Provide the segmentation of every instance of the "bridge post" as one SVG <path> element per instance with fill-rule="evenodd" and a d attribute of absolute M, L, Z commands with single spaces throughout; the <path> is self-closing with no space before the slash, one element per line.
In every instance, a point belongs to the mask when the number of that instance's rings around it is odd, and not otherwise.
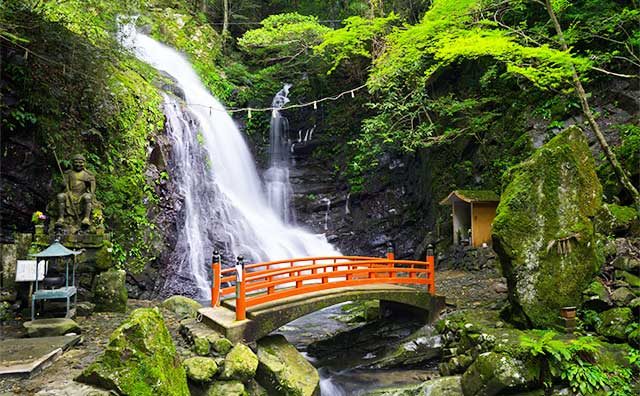
<path fill-rule="evenodd" d="M 387 244 L 386 257 L 389 261 L 390 260 L 387 264 L 388 267 L 393 268 L 395 264 L 391 261 L 395 260 L 395 256 L 394 252 L 393 243 L 392 241 L 388 241 Z M 395 272 L 389 272 L 388 276 L 390 277 L 394 277 L 395 276 Z"/>
<path fill-rule="evenodd" d="M 426 257 L 428 273 L 429 278 L 428 279 L 428 285 L 429 291 L 431 295 L 435 295 L 435 266 L 434 251 L 434 247 L 431 243 L 427 247 L 427 253 Z"/>
<path fill-rule="evenodd" d="M 246 319 L 246 304 L 245 287 L 246 275 L 245 268 L 244 257 L 240 255 L 241 256 L 237 256 L 237 263 L 235 267 L 236 271 L 236 304 L 235 308 L 236 312 L 236 320 L 241 321 Z"/>
<path fill-rule="evenodd" d="M 221 256 L 219 250 L 214 250 L 212 256 L 212 275 L 211 296 L 212 294 L 211 306 L 215 308 L 215 307 L 219 306 L 220 291 L 221 281 Z"/>

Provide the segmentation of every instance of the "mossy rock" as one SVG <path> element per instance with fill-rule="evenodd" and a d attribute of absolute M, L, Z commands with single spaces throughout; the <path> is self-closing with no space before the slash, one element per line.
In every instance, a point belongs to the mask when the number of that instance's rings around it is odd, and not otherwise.
<path fill-rule="evenodd" d="M 107 240 L 102 241 L 102 247 L 97 251 L 96 256 L 95 263 L 97 271 L 104 271 L 108 270 L 112 268 L 114 264 L 113 256 L 112 251 L 113 253 L 113 244 Z"/>
<path fill-rule="evenodd" d="M 266 336 L 258 342 L 257 351 L 259 362 L 256 379 L 271 394 L 282 396 L 320 396 L 319 384 L 320 378 L 315 368 L 281 335 Z"/>
<path fill-rule="evenodd" d="M 198 310 L 203 307 L 199 302 L 183 296 L 176 295 L 167 299 L 162 303 L 162 307 L 172 312 L 181 319 L 186 318 L 194 318 L 198 315 Z"/>
<path fill-rule="evenodd" d="M 258 358 L 249 347 L 238 342 L 225 357 L 224 368 L 220 378 L 229 379 L 235 379 L 245 381 L 255 376 L 258 365 Z"/>
<path fill-rule="evenodd" d="M 93 301 L 95 304 L 95 310 L 99 312 L 126 312 L 128 297 L 126 286 L 126 272 L 123 270 L 111 270 L 101 273 L 96 276 L 95 285 L 93 293 Z"/>
<path fill-rule="evenodd" d="M 633 222 L 638 219 L 637 211 L 634 208 L 621 206 L 614 204 L 604 204 L 597 214 L 594 220 L 595 225 L 598 232 L 604 235 L 612 235 L 621 233 L 627 231 Z"/>
<path fill-rule="evenodd" d="M 216 381 L 209 387 L 206 393 L 206 396 L 246 396 L 248 395 L 246 391 L 245 386 L 242 382 L 238 381 Z"/>
<path fill-rule="evenodd" d="M 186 372 L 187 378 L 197 382 L 206 382 L 211 381 L 218 371 L 218 366 L 214 359 L 206 357 L 192 357 L 184 360 L 183 365 Z"/>
<path fill-rule="evenodd" d="M 417 386 L 407 386 L 381 389 L 366 393 L 369 396 L 413 396 L 422 395 L 445 396 L 463 396 L 461 385 L 461 376 L 446 376 L 427 381 Z"/>
<path fill-rule="evenodd" d="M 176 353 L 175 346 L 158 308 L 141 308 L 132 312 L 130 317 L 118 328 L 111 335 L 109 343 L 103 355 L 95 362 L 86 368 L 75 380 L 115 391 L 122 395 L 137 396 L 189 396 L 186 374 Z"/>
<path fill-rule="evenodd" d="M 525 367 L 524 363 L 510 356 L 492 352 L 480 354 L 476 359 L 462 376 L 461 385 L 464 395 L 472 395 L 491 396 L 509 394 L 519 390 L 526 390 L 529 385 L 534 383 L 535 379 L 530 370 Z"/>
<path fill-rule="evenodd" d="M 212 349 L 217 353 L 221 355 L 226 355 L 233 347 L 233 343 L 226 338 L 222 337 L 215 337 L 214 339 L 208 338 Z"/>
<path fill-rule="evenodd" d="M 640 270 L 640 260 L 621 255 L 620 255 L 610 264 L 615 268 L 620 270 L 627 271 L 633 273 L 638 273 Z"/>
<path fill-rule="evenodd" d="M 625 287 L 620 287 L 622 288 L 615 289 L 611 296 L 616 305 L 622 307 L 626 306 L 635 298 L 635 294 L 629 289 Z"/>
<path fill-rule="evenodd" d="M 612 303 L 611 298 L 608 291 L 605 287 L 601 282 L 596 280 L 590 283 L 588 287 L 583 291 L 583 309 L 589 309 L 599 311 L 605 310 L 611 307 Z"/>
<path fill-rule="evenodd" d="M 560 307 L 580 305 L 583 291 L 591 281 L 595 272 L 603 264 L 604 256 L 598 252 L 594 230 L 590 218 L 594 216 L 601 206 L 602 189 L 595 172 L 595 165 L 584 134 L 578 127 L 570 127 L 555 137 L 527 160 L 505 172 L 501 199 L 492 228 L 494 247 L 499 257 L 503 274 L 507 280 L 511 309 L 507 312 L 513 318 L 520 318 L 524 325 L 542 328 L 554 326 Z"/>
<path fill-rule="evenodd" d="M 197 355 L 201 356 L 205 356 L 209 355 L 210 349 L 210 344 L 208 340 L 204 337 L 199 337 L 192 340 L 194 341 L 193 350 Z"/>
<path fill-rule="evenodd" d="M 601 320 L 596 329 L 598 333 L 608 338 L 621 341 L 625 341 L 626 339 L 625 329 L 634 320 L 631 308 L 614 308 L 603 312 L 600 316 Z"/>
<path fill-rule="evenodd" d="M 629 272 L 621 270 L 616 270 L 615 273 L 616 278 L 619 279 L 623 280 L 631 286 L 635 288 L 640 288 L 640 277 Z"/>

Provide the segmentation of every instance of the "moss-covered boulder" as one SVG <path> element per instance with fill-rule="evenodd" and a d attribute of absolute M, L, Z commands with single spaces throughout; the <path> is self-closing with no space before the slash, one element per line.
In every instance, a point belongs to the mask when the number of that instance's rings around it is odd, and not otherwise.
<path fill-rule="evenodd" d="M 201 356 L 205 356 L 209 355 L 210 349 L 210 344 L 207 338 L 205 337 L 197 337 L 199 338 L 194 338 L 193 343 L 193 350 L 197 355 Z"/>
<path fill-rule="evenodd" d="M 533 383 L 535 379 L 530 371 L 526 369 L 525 365 L 520 361 L 510 356 L 492 352 L 480 354 L 473 363 L 462 376 L 461 385 L 463 392 L 465 396 L 490 396 L 507 394 L 519 390 L 525 390 L 529 384 Z"/>
<path fill-rule="evenodd" d="M 205 396 L 247 396 L 245 386 L 242 382 L 233 380 L 235 381 L 217 381 L 212 384 L 208 389 Z"/>
<path fill-rule="evenodd" d="M 596 331 L 603 336 L 616 340 L 625 341 L 626 339 L 625 329 L 634 320 L 631 308 L 615 308 L 603 312 L 600 316 L 600 322 L 597 324 Z"/>
<path fill-rule="evenodd" d="M 180 295 L 176 295 L 167 299 L 162 303 L 162 307 L 172 312 L 180 318 L 195 318 L 198 313 L 198 309 L 202 308 L 202 305 L 198 302 L 189 298 Z"/>
<path fill-rule="evenodd" d="M 113 245 L 109 240 L 104 240 L 101 248 L 97 251 L 96 256 L 95 263 L 96 269 L 100 271 L 104 271 L 108 270 L 112 268 L 114 264 L 113 255 Z"/>
<path fill-rule="evenodd" d="M 141 308 L 132 312 L 130 318 L 111 334 L 110 340 L 103 356 L 89 366 L 77 377 L 78 381 L 116 391 L 118 394 L 132 396 L 189 396 L 186 374 L 176 353 L 175 347 L 160 312 L 157 308 Z"/>
<path fill-rule="evenodd" d="M 198 382 L 206 382 L 211 381 L 218 371 L 218 366 L 214 359 L 206 357 L 193 357 L 186 359 L 183 363 L 187 377 L 192 380 Z"/>
<path fill-rule="evenodd" d="M 126 280 L 126 272 L 123 270 L 111 270 L 102 273 L 96 276 L 93 294 L 93 301 L 95 304 L 95 310 L 99 312 L 126 312 L 128 297 L 125 280 Z"/>
<path fill-rule="evenodd" d="M 566 306 L 578 306 L 581 301 L 581 294 L 603 261 L 603 256 L 598 254 L 594 228 L 590 220 L 601 206 L 602 189 L 595 172 L 595 165 L 584 134 L 578 127 L 570 127 L 555 137 L 524 162 L 509 169 L 504 175 L 502 196 L 492 228 L 492 238 L 509 288 L 510 318 L 519 318 L 523 326 L 548 327 L 553 325 L 558 315 L 559 308 Z"/>
<path fill-rule="evenodd" d="M 224 337 L 217 337 L 212 340 L 210 336 L 208 339 L 210 343 L 212 349 L 217 353 L 221 355 L 225 355 L 232 349 L 233 345 L 231 341 Z"/>
<path fill-rule="evenodd" d="M 281 335 L 274 335 L 263 338 L 258 342 L 257 351 L 259 362 L 256 378 L 259 383 L 271 393 L 281 396 L 320 396 L 319 376 L 315 368 Z"/>
<path fill-rule="evenodd" d="M 225 357 L 224 368 L 220 378 L 227 379 L 235 379 L 245 381 L 254 377 L 258 366 L 258 358 L 249 347 L 238 342 Z"/>

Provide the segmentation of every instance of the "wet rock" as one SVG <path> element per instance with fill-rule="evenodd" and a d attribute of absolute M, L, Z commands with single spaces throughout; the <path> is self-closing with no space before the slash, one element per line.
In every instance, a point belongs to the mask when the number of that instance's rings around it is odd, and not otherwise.
<path fill-rule="evenodd" d="M 259 362 L 256 378 L 261 385 L 270 392 L 282 396 L 320 396 L 319 376 L 315 368 L 281 335 L 266 336 L 258 342 L 257 351 Z"/>
<path fill-rule="evenodd" d="M 75 333 L 77 334 L 81 332 L 79 325 L 72 319 L 60 318 L 52 318 L 50 319 L 40 319 L 33 321 L 26 322 L 23 324 L 29 337 L 40 337 L 61 336 L 70 333 Z"/>
<path fill-rule="evenodd" d="M 198 382 L 207 382 L 212 380 L 218 370 L 218 366 L 214 359 L 205 357 L 193 357 L 187 359 L 183 362 L 183 366 L 185 369 L 187 377 L 192 380 Z"/>
<path fill-rule="evenodd" d="M 595 164 L 583 132 L 577 127 L 570 127 L 555 137 L 524 162 L 510 169 L 505 175 L 505 186 L 493 225 L 492 235 L 495 249 L 499 257 L 503 273 L 508 280 L 510 309 L 505 313 L 522 326 L 548 327 L 554 324 L 559 308 L 565 306 L 578 306 L 581 301 L 581 293 L 590 282 L 596 270 L 602 263 L 596 248 L 596 241 L 591 220 L 601 206 L 602 189 L 595 172 Z"/>
<path fill-rule="evenodd" d="M 113 332 L 104 354 L 95 362 L 89 366 L 75 380 L 92 385 L 97 385 L 103 388 L 113 390 L 123 395 L 150 396 L 189 396 L 185 371 L 181 364 L 171 337 L 160 312 L 157 308 L 141 308 L 132 312 L 128 320 Z"/>
<path fill-rule="evenodd" d="M 522 362 L 512 357 L 493 352 L 488 352 L 480 355 L 462 376 L 461 385 L 465 396 L 490 396 L 507 394 L 519 390 L 525 390 L 528 384 L 533 382 L 535 379 Z"/>
<path fill-rule="evenodd" d="M 430 326 L 425 326 L 410 336 L 399 345 L 391 352 L 369 364 L 367 366 L 376 368 L 395 367 L 406 365 L 413 365 L 431 360 L 441 356 L 442 352 L 442 341 L 441 336 L 432 334 L 432 330 Z"/>
<path fill-rule="evenodd" d="M 215 381 L 209 388 L 206 393 L 206 396 L 247 396 L 244 384 L 239 381 Z"/>
<path fill-rule="evenodd" d="M 126 312 L 128 296 L 125 281 L 127 273 L 123 270 L 110 270 L 102 273 L 96 276 L 93 301 L 96 306 L 96 311 L 101 312 Z"/>
<path fill-rule="evenodd" d="M 163 308 L 173 312 L 173 313 L 180 318 L 195 318 L 198 313 L 198 309 L 202 308 L 202 305 L 198 302 L 189 298 L 179 295 L 175 295 L 165 300 L 162 304 Z"/>
<path fill-rule="evenodd" d="M 600 334 L 606 337 L 622 341 L 626 340 L 625 328 L 633 321 L 633 315 L 630 308 L 613 308 L 602 313 L 600 316 L 601 321 L 596 327 L 596 331 Z"/>
<path fill-rule="evenodd" d="M 421 395 L 444 396 L 463 396 L 461 385 L 461 376 L 448 376 L 427 381 L 418 386 L 395 388 L 391 388 L 379 390 L 372 392 L 366 394 L 369 396 L 410 396 Z"/>
<path fill-rule="evenodd" d="M 255 376 L 256 371 L 258 367 L 258 358 L 249 347 L 238 342 L 225 357 L 224 368 L 220 378 L 227 379 L 235 379 L 245 381 Z"/>
<path fill-rule="evenodd" d="M 628 305 L 635 297 L 635 294 L 629 289 L 625 287 L 615 289 L 611 296 L 616 305 L 623 307 Z"/>

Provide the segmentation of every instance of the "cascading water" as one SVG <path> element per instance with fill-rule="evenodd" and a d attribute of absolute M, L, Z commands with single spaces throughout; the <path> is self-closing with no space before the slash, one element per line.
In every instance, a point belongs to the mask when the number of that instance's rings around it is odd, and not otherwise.
<path fill-rule="evenodd" d="M 285 224 L 295 224 L 295 213 L 290 205 L 292 194 L 292 189 L 289 178 L 290 150 L 291 145 L 288 136 L 288 120 L 282 116 L 280 111 L 289 100 L 287 95 L 291 84 L 285 84 L 283 88 L 274 97 L 272 103 L 273 110 L 270 122 L 270 166 L 264 174 L 268 201 L 269 205 L 276 214 L 278 214 Z"/>
<path fill-rule="evenodd" d="M 254 261 L 262 261 L 305 256 L 340 255 L 322 236 L 311 234 L 301 229 L 285 224 L 269 205 L 261 184 L 253 159 L 240 132 L 221 104 L 208 92 L 187 60 L 176 51 L 141 33 L 136 33 L 133 25 L 122 28 L 121 37 L 124 45 L 133 49 L 136 56 L 150 65 L 171 75 L 184 91 L 186 104 L 184 108 L 172 99 L 165 97 L 165 107 L 169 131 L 173 141 L 173 154 L 177 171 L 171 174 L 184 197 L 184 224 L 178 225 L 179 233 L 175 255 L 180 261 L 178 277 L 182 283 L 185 279 L 191 280 L 197 289 L 195 296 L 201 298 L 209 298 L 208 262 L 215 242 L 224 243 L 227 257 L 242 254 Z"/>

